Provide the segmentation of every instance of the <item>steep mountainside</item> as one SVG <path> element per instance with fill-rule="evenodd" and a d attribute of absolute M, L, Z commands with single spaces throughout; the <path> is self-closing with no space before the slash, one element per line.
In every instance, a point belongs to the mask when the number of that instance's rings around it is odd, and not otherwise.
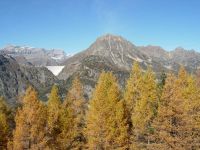
<path fill-rule="evenodd" d="M 20 66 L 14 58 L 10 56 L 6 55 L 0 55 L 0 95 L 5 97 L 8 101 L 9 104 L 13 105 L 17 103 L 18 97 L 21 94 L 23 94 L 27 87 L 27 86 L 31 85 L 35 87 L 43 97 L 44 98 L 49 91 L 53 84 L 59 82 L 57 78 L 46 68 L 44 67 L 24 66 Z"/>
<path fill-rule="evenodd" d="M 25 88 L 26 88 L 28 83 L 29 83 L 27 79 L 23 73 L 21 72 L 20 67 L 13 58 L 6 56 L 0 55 L 0 95 L 5 97 L 8 101 L 8 103 L 12 104 L 15 103 L 16 98 L 15 98 L 19 93 L 24 92 Z"/>
<path fill-rule="evenodd" d="M 65 52 L 61 50 L 51 49 L 53 50 L 48 50 L 41 48 L 37 48 L 27 47 L 8 45 L 10 46 L 7 46 L 1 50 L 0 49 L 0 53 L 9 55 L 15 58 L 22 57 L 26 58 L 22 61 L 20 60 L 22 59 L 17 59 L 17 60 L 20 64 L 24 64 L 26 65 L 30 63 L 36 66 L 56 66 L 62 64 L 68 57 L 65 53 Z"/>

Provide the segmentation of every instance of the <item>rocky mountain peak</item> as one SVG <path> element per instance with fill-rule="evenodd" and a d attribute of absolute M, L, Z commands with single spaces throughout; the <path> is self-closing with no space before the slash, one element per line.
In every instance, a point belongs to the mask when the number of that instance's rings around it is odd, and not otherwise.
<path fill-rule="evenodd" d="M 102 64 L 101 66 L 110 66 L 122 69 L 127 71 L 131 68 L 133 61 L 137 61 L 143 64 L 147 65 L 151 63 L 151 59 L 139 51 L 136 46 L 124 38 L 120 36 L 108 34 L 106 34 L 96 39 L 96 40 L 89 48 L 84 51 L 81 52 L 68 59 L 65 63 L 65 67 L 59 75 L 58 77 L 61 79 L 65 79 L 69 77 L 72 73 L 81 68 L 88 68 L 92 67 L 88 65 L 95 64 L 96 62 L 96 65 Z M 70 72 L 68 70 L 74 70 Z"/>
<path fill-rule="evenodd" d="M 119 53 L 117 54 L 122 55 L 122 53 L 125 53 L 131 50 L 134 50 L 135 48 L 135 46 L 130 42 L 124 38 L 120 36 L 110 34 L 106 34 L 96 39 L 96 41 L 87 49 L 94 54 L 103 55 L 105 56 L 112 53 Z"/>
<path fill-rule="evenodd" d="M 108 41 L 111 40 L 109 41 L 122 42 L 128 42 L 126 39 L 121 36 L 110 34 L 105 34 L 105 35 L 98 37 L 96 41 Z"/>

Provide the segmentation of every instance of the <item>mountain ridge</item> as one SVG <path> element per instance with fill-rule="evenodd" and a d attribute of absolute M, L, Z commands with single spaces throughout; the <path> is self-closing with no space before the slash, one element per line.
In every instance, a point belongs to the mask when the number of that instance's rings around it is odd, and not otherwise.
<path fill-rule="evenodd" d="M 24 64 L 25 66 L 28 62 L 29 63 L 36 66 L 49 66 L 60 65 L 69 57 L 63 50 L 57 49 L 51 49 L 37 48 L 26 46 L 21 46 L 9 45 L 5 47 L 1 49 L 0 48 L 0 53 L 2 54 L 6 54 L 11 56 L 15 58 L 19 57 L 23 57 L 28 61 L 24 62 L 21 62 L 19 61 L 20 64 Z"/>

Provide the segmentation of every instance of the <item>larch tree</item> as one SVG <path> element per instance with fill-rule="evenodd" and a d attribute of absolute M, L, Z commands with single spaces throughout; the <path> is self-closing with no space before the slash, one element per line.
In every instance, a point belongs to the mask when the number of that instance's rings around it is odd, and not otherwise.
<path fill-rule="evenodd" d="M 68 92 L 64 102 L 63 101 L 62 110 L 62 114 L 61 118 L 62 126 L 61 128 L 62 132 L 59 137 L 60 138 L 60 142 L 64 149 L 81 149 L 84 147 L 85 141 L 84 131 L 85 125 L 85 117 L 86 105 L 86 101 L 84 97 L 84 90 L 79 78 L 77 77 L 76 76 L 72 83 L 72 85 Z"/>
<path fill-rule="evenodd" d="M 155 118 L 157 112 L 158 100 L 158 92 L 154 74 L 150 68 L 148 68 L 148 69 L 144 74 L 143 79 L 141 83 L 142 87 L 140 90 L 140 93 L 133 111 L 132 114 L 133 135 L 135 136 L 135 141 L 134 146 L 136 144 L 139 149 L 140 146 L 145 148 L 146 144 L 150 144 L 150 135 L 152 131 L 152 127 L 151 127 L 153 119 Z"/>
<path fill-rule="evenodd" d="M 157 116 L 153 123 L 155 143 L 153 143 L 151 148 L 154 149 L 178 149 L 176 150 L 188 149 L 188 150 L 192 148 L 192 136 L 193 130 L 192 132 L 193 121 L 192 116 L 188 115 L 188 111 L 189 103 L 186 101 L 190 100 L 186 98 L 184 94 L 185 90 L 187 87 L 187 79 L 188 77 L 186 73 L 183 69 L 180 69 L 179 73 L 178 78 L 171 74 L 167 76 L 166 83 L 164 87 L 160 103 L 159 102 L 158 112 Z"/>
<path fill-rule="evenodd" d="M 4 150 L 5 148 L 6 150 L 8 140 L 9 140 L 10 133 L 9 132 L 9 109 L 3 97 L 0 97 L 0 149 Z"/>
<path fill-rule="evenodd" d="M 59 96 L 58 89 L 58 88 L 55 84 L 52 88 L 48 101 L 47 108 L 47 124 L 48 140 L 48 144 L 50 147 L 50 148 L 54 149 L 58 147 L 58 143 L 57 138 L 61 131 L 60 130 L 60 124 L 59 120 L 60 118 L 61 100 Z"/>
<path fill-rule="evenodd" d="M 142 71 L 138 63 L 136 61 L 133 65 L 130 75 L 129 79 L 127 81 L 124 94 L 124 98 L 126 105 L 129 116 L 129 122 L 131 122 L 131 115 L 135 106 L 136 102 L 139 98 L 140 96 L 140 92 L 142 88 L 143 84 L 142 86 L 143 78 Z"/>
<path fill-rule="evenodd" d="M 121 93 L 118 86 L 116 79 L 112 74 L 113 73 L 107 73 L 103 72 L 100 76 L 92 97 L 92 98 L 89 103 L 89 108 L 87 116 L 87 126 L 86 131 L 88 143 L 88 148 L 91 149 L 97 149 L 101 150 L 106 149 L 124 149 L 128 148 L 128 130 L 127 117 L 126 115 L 123 101 L 121 99 Z"/>
<path fill-rule="evenodd" d="M 74 114 L 73 110 L 69 104 L 67 103 L 63 103 L 61 106 L 61 113 L 59 121 L 60 125 L 60 134 L 59 134 L 57 139 L 59 146 L 60 149 L 64 149 L 68 150 L 72 149 L 74 140 L 74 138 L 76 135 L 75 128 L 76 124 L 73 113 Z"/>
<path fill-rule="evenodd" d="M 38 96 L 36 91 L 31 87 L 29 87 L 26 91 L 25 95 L 22 102 L 22 107 L 17 110 L 17 113 L 15 118 L 16 126 L 16 127 L 13 133 L 13 149 L 18 150 L 26 149 L 41 150 L 47 148 L 47 140 L 45 136 L 46 118 L 46 111 L 44 105 L 38 100 Z"/>
<path fill-rule="evenodd" d="M 198 81 L 194 76 L 190 75 L 188 75 L 184 69 L 185 68 L 181 68 L 179 74 L 179 83 L 182 88 L 182 92 L 183 98 L 185 102 L 185 111 L 186 111 L 188 116 L 190 116 L 191 122 L 190 120 L 190 125 L 192 129 L 191 133 L 192 137 L 191 136 L 192 140 L 191 145 L 192 145 L 192 149 L 200 149 L 200 128 L 200 90 L 199 85 L 197 81 Z"/>
<path fill-rule="evenodd" d="M 196 79 L 192 76 L 190 76 L 188 80 L 188 86 L 185 90 L 185 98 L 187 98 L 186 106 L 189 106 L 185 109 L 188 111 L 188 115 L 192 118 L 192 149 L 200 149 L 200 116 L 200 88 L 198 87 L 198 83 Z"/>

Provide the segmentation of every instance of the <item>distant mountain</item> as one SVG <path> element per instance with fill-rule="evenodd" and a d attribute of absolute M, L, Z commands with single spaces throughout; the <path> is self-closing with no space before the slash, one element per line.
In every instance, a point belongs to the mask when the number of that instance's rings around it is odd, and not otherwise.
<path fill-rule="evenodd" d="M 194 73 L 195 71 L 199 69 L 200 65 L 200 53 L 195 51 L 196 50 L 185 50 L 184 48 L 180 47 L 179 47 L 172 51 L 166 51 L 160 47 L 154 46 L 147 46 L 145 47 L 138 47 L 138 49 L 146 55 L 150 57 L 156 61 L 160 63 L 165 67 L 172 70 L 177 71 L 178 66 L 182 65 L 186 67 L 189 71 Z"/>
<path fill-rule="evenodd" d="M 11 56 L 18 59 L 15 59 L 21 64 L 27 65 L 30 64 L 37 66 L 54 66 L 61 65 L 69 56 L 65 54 L 66 53 L 62 50 L 52 49 L 53 50 L 48 50 L 41 48 L 36 48 L 24 46 L 17 46 L 9 45 L 7 46 L 1 50 L 0 51 L 1 54 L 6 54 Z"/>

